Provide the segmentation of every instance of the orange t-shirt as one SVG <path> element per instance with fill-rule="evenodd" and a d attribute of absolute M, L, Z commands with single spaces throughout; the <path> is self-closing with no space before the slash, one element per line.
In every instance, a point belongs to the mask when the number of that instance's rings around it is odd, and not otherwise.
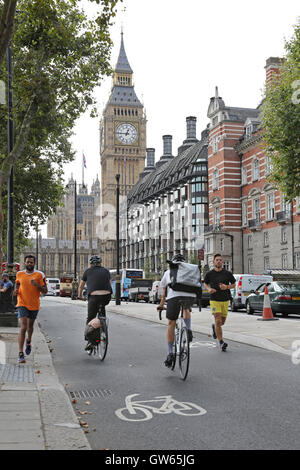
<path fill-rule="evenodd" d="M 46 279 L 44 273 L 40 271 L 35 270 L 31 273 L 29 273 L 24 270 L 17 273 L 16 279 L 16 283 L 20 283 L 19 289 L 17 307 L 25 307 L 29 310 L 37 311 L 40 307 L 40 290 L 36 286 L 32 285 L 30 281 L 34 279 L 40 286 L 46 285 Z"/>

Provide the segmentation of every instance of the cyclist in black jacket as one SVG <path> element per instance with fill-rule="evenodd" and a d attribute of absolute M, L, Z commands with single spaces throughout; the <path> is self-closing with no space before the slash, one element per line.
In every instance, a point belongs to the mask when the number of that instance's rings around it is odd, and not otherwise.
<path fill-rule="evenodd" d="M 85 283 L 87 287 L 88 305 L 88 309 L 87 324 L 96 316 L 101 304 L 102 313 L 105 315 L 105 306 L 110 302 L 112 291 L 109 271 L 101 265 L 102 260 L 100 256 L 94 255 L 89 259 L 90 266 L 83 274 L 79 286 L 78 295 L 78 299 L 84 300 L 82 295 Z"/>

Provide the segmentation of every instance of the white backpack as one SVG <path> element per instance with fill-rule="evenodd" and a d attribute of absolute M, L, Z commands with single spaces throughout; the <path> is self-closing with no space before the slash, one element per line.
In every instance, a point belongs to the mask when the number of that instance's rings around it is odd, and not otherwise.
<path fill-rule="evenodd" d="M 184 262 L 171 262 L 170 265 L 170 275 L 171 281 L 169 285 L 173 290 L 192 293 L 196 293 L 198 298 L 201 298 L 202 294 L 201 279 L 201 274 L 198 265 L 188 263 Z"/>

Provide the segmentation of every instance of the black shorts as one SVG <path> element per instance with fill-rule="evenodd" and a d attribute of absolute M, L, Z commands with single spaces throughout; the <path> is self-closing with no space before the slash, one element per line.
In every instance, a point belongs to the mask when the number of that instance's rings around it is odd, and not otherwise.
<path fill-rule="evenodd" d="M 178 317 L 180 312 L 182 303 L 183 303 L 184 309 L 190 309 L 192 306 L 197 301 L 196 297 L 177 296 L 168 300 L 167 301 L 167 311 L 166 315 L 167 319 L 172 320 L 177 320 Z"/>
<path fill-rule="evenodd" d="M 111 298 L 111 294 L 107 294 L 103 295 L 89 295 L 88 298 L 88 310 L 87 323 L 88 323 L 94 318 L 95 318 L 99 310 L 100 305 L 102 305 L 101 314 L 105 315 L 105 305 L 106 305 L 110 302 Z"/>

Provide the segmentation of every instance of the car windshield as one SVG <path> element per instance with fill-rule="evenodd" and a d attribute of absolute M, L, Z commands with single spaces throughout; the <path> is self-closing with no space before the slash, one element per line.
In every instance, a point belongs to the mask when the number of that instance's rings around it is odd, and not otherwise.
<path fill-rule="evenodd" d="M 276 291 L 284 291 L 282 290 L 295 291 L 300 292 L 300 283 L 285 283 L 281 282 L 283 283 L 278 283 L 274 284 L 274 287 Z"/>

